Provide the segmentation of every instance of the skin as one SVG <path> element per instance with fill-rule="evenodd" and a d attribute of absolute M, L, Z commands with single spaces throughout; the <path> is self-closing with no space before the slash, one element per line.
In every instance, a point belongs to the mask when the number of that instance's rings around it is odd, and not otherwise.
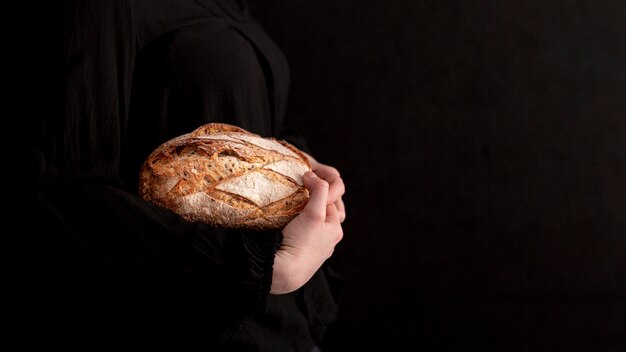
<path fill-rule="evenodd" d="M 338 211 L 338 216 L 342 224 L 346 217 L 345 207 L 341 196 L 345 193 L 345 186 L 338 170 L 331 166 L 320 163 L 311 156 L 305 153 L 304 153 L 308 158 L 311 164 L 313 172 L 320 178 L 328 182 L 329 184 L 328 204 L 335 204 Z"/>
<path fill-rule="evenodd" d="M 344 204 L 341 197 L 345 192 L 345 186 L 338 171 L 332 167 L 318 162 L 307 154 L 311 163 L 313 172 L 309 171 L 303 177 L 304 186 L 311 192 L 309 200 L 304 210 L 283 229 L 283 241 L 275 256 L 271 294 L 285 294 L 294 291 L 303 286 L 332 254 L 336 245 L 343 237 L 342 223 L 346 216 Z"/>

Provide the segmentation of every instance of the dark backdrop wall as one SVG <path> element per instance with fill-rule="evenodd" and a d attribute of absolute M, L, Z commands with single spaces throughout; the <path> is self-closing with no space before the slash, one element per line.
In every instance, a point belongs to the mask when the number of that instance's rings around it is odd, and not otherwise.
<path fill-rule="evenodd" d="M 388 350 L 497 350 L 622 351 L 626 341 L 626 1 L 529 0 L 525 1 L 317 0 L 252 0 L 254 13 L 290 59 L 293 77 L 289 114 L 307 138 L 318 159 L 340 169 L 347 185 L 345 237 L 331 261 L 346 280 L 339 319 L 330 331 L 326 351 Z"/>

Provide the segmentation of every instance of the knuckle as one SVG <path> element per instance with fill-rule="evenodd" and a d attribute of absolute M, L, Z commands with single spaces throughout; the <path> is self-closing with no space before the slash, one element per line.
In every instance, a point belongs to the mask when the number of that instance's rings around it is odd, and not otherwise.
<path fill-rule="evenodd" d="M 321 189 L 324 189 L 328 190 L 329 188 L 329 183 L 326 181 L 322 179 L 318 179 L 316 182 L 316 186 Z"/>
<path fill-rule="evenodd" d="M 325 216 L 320 213 L 314 212 L 316 213 L 313 213 L 309 214 L 309 221 L 311 221 L 313 223 L 321 223 L 325 221 Z"/>
<path fill-rule="evenodd" d="M 345 189 L 345 184 L 342 179 L 339 179 L 341 182 L 338 183 L 338 185 L 340 192 L 341 195 L 345 194 L 346 188 Z"/>
<path fill-rule="evenodd" d="M 342 228 L 340 227 L 336 235 L 336 241 L 337 243 L 341 241 L 343 239 L 344 233 Z"/>

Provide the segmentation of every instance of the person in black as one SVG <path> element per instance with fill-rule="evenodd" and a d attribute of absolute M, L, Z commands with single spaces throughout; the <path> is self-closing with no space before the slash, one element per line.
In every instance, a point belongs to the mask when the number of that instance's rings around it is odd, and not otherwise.
<path fill-rule="evenodd" d="M 245 2 L 234 0 L 70 0 L 29 2 L 23 8 L 26 39 L 25 64 L 32 68 L 21 77 L 24 100 L 23 113 L 29 117 L 29 140 L 19 159 L 27 160 L 27 175 L 19 181 L 26 192 L 20 197 L 33 221 L 30 233 L 19 245 L 20 271 L 16 282 L 18 318 L 14 326 L 29 333 L 54 332 L 57 337 L 98 334 L 113 338 L 133 332 L 153 339 L 164 333 L 184 332 L 209 344 L 219 343 L 220 350 L 307 351 L 316 349 L 337 312 L 337 294 L 341 281 L 324 263 L 341 237 L 345 211 L 341 197 L 345 188 L 337 170 L 311 158 L 314 172 L 304 175 L 312 196 L 305 210 L 282 231 L 247 231 L 223 229 L 185 221 L 167 210 L 147 203 L 137 197 L 138 170 L 149 153 L 161 143 L 211 121 L 233 124 L 257 134 L 285 139 L 307 152 L 306 144 L 284 124 L 289 84 L 288 64 L 280 51 L 250 15 Z"/>

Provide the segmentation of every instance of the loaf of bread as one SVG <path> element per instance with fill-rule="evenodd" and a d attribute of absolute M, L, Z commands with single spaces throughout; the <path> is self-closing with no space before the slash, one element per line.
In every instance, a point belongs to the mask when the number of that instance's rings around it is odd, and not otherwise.
<path fill-rule="evenodd" d="M 309 194 L 302 181 L 303 174 L 311 168 L 308 158 L 297 148 L 286 142 L 253 134 L 236 126 L 212 123 L 200 127 L 188 134 L 183 135 L 166 142 L 154 150 L 144 163 L 140 172 L 139 193 L 143 199 L 172 210 L 188 220 L 228 228 L 261 229 L 280 229 L 301 212 L 308 200 Z"/>

